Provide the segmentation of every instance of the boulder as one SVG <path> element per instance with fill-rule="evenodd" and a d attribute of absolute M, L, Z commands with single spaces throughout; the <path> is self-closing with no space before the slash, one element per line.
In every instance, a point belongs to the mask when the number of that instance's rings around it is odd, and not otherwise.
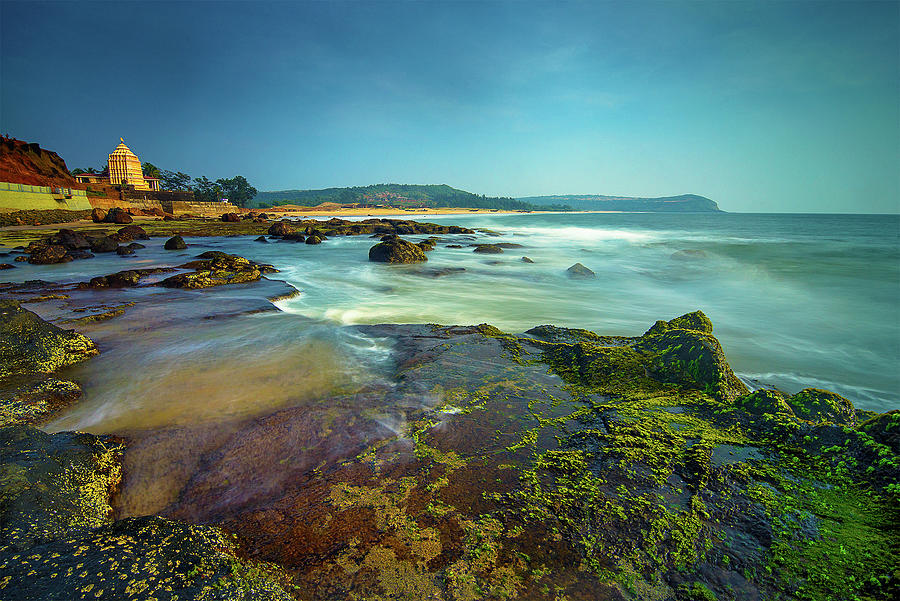
<path fill-rule="evenodd" d="M 291 233 L 294 231 L 293 228 L 288 221 L 281 221 L 276 223 L 272 224 L 268 230 L 268 235 L 283 236 Z"/>
<path fill-rule="evenodd" d="M 525 263 L 529 263 L 533 264 L 534 262 L 533 260 L 526 256 L 521 257 L 521 261 Z"/>
<path fill-rule="evenodd" d="M 254 240 L 257 242 L 268 243 L 268 241 L 266 237 L 264 236 L 260 236 Z"/>
<path fill-rule="evenodd" d="M 319 236 L 314 234 L 315 235 L 310 235 L 306 238 L 305 243 L 308 244 L 312 245 L 319 244 L 323 241 L 323 238 Z"/>
<path fill-rule="evenodd" d="M 226 213 L 221 216 L 221 220 L 224 222 L 236 223 L 241 221 L 241 216 L 237 213 Z"/>
<path fill-rule="evenodd" d="M 282 241 L 299 243 L 303 243 L 306 239 L 304 235 L 300 233 L 296 232 L 292 232 L 284 235 L 281 238 Z"/>
<path fill-rule="evenodd" d="M 165 242 L 164 247 L 167 250 L 182 250 L 188 248 L 181 236 L 176 236 L 172 237 Z"/>
<path fill-rule="evenodd" d="M 137 225 L 128 225 L 117 230 L 117 237 L 120 242 L 128 242 L 132 240 L 148 240 L 150 237 L 143 228 Z"/>
<path fill-rule="evenodd" d="M 486 254 L 500 254 L 504 252 L 502 247 L 496 244 L 476 244 L 473 252 L 477 253 Z"/>
<path fill-rule="evenodd" d="M 164 214 L 163 217 L 163 221 L 171 221 L 176 220 L 176 217 L 174 215 L 170 214 Z"/>
<path fill-rule="evenodd" d="M 830 422 L 841 425 L 855 426 L 857 421 L 855 410 L 852 403 L 847 399 L 835 393 L 826 390 L 811 388 L 807 388 L 787 399 L 787 404 L 792 408 L 795 415 L 804 420 L 815 422 Z"/>
<path fill-rule="evenodd" d="M 112 252 L 116 251 L 118 247 L 118 241 L 108 236 L 101 236 L 99 237 L 94 237 L 88 238 L 89 243 L 92 251 L 97 253 Z"/>
<path fill-rule="evenodd" d="M 90 248 L 90 243 L 84 234 L 70 229 L 60 229 L 52 238 L 53 243 L 62 245 L 68 250 L 81 250 Z"/>
<path fill-rule="evenodd" d="M 678 317 L 669 321 L 658 320 L 643 336 L 661 334 L 668 331 L 678 329 L 695 330 L 709 334 L 713 334 L 713 325 L 711 321 L 703 312 L 698 310 Z"/>
<path fill-rule="evenodd" d="M 56 244 L 50 244 L 31 253 L 27 262 L 34 264 L 52 264 L 69 262 L 73 259 L 68 253 L 64 246 Z"/>
<path fill-rule="evenodd" d="M 5 263 L 0 263 L 0 270 L 12 269 L 16 267 L 15 266 L 11 264 Z"/>
<path fill-rule="evenodd" d="M 99 352 L 93 342 L 85 336 L 71 330 L 65 330 L 47 322 L 32 312 L 20 307 L 19 301 L 7 300 L 0 300 L 0 379 L 15 375 L 51 373 L 61 368 L 89 358 Z"/>
<path fill-rule="evenodd" d="M 591 270 L 580 263 L 576 263 L 567 269 L 566 271 L 569 277 L 574 278 L 579 278 L 584 279 L 593 278 L 597 275 Z"/>
<path fill-rule="evenodd" d="M 369 249 L 369 260 L 375 262 L 383 262 L 396 264 L 422 262 L 427 261 L 425 253 L 419 246 L 395 236 L 395 237 L 383 240 Z"/>
<path fill-rule="evenodd" d="M 91 218 L 93 222 L 98 223 L 102 223 L 106 221 L 107 211 L 101 208 L 94 208 L 91 213 Z"/>
<path fill-rule="evenodd" d="M 133 222 L 133 218 L 126 210 L 119 207 L 114 207 L 108 211 L 104 220 L 106 223 L 125 224 L 129 224 Z"/>

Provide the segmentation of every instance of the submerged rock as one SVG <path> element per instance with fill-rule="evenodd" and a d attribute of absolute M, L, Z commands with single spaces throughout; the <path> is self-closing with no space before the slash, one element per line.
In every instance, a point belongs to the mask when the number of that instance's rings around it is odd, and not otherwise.
<path fill-rule="evenodd" d="M 576 263 L 568 268 L 566 271 L 569 277 L 586 279 L 587 278 L 593 278 L 597 275 L 591 270 L 580 263 Z"/>
<path fill-rule="evenodd" d="M 34 313 L 21 307 L 19 302 L 11 300 L 0 300 L 0 380 L 15 375 L 51 373 L 61 368 L 91 357 L 99 352 L 93 342 L 85 336 L 71 330 L 64 330 L 43 320 Z"/>
<path fill-rule="evenodd" d="M 35 250 L 28 257 L 28 262 L 34 264 L 52 264 L 68 262 L 74 259 L 68 253 L 64 246 L 55 244 L 51 244 Z"/>
<path fill-rule="evenodd" d="M 199 289 L 231 284 L 244 283 L 259 280 L 263 273 L 273 273 L 278 271 L 271 265 L 254 263 L 245 258 L 216 251 L 208 251 L 200 255 L 200 260 L 190 262 L 180 267 L 194 269 L 193 273 L 178 274 L 163 280 L 156 285 L 173 288 Z"/>
<path fill-rule="evenodd" d="M 80 386 L 73 382 L 51 378 L 38 381 L 9 390 L 0 391 L 0 426 L 13 422 L 37 424 L 56 411 L 76 401 L 83 394 Z"/>
<path fill-rule="evenodd" d="M 396 236 L 391 237 L 385 236 L 381 242 L 370 248 L 369 253 L 369 260 L 375 262 L 383 262 L 397 264 L 421 262 L 428 261 L 425 253 L 419 246 Z"/>
<path fill-rule="evenodd" d="M 483 254 L 500 254 L 504 252 L 502 247 L 498 244 L 476 244 L 473 252 Z"/>
<path fill-rule="evenodd" d="M 92 251 L 97 253 L 112 252 L 117 251 L 119 245 L 117 240 L 109 236 L 101 236 L 97 237 L 89 237 L 88 240 Z"/>
<path fill-rule="evenodd" d="M 526 256 L 524 256 L 520 258 L 522 262 L 527 263 L 533 264 L 534 262 L 532 259 Z"/>
<path fill-rule="evenodd" d="M 165 241 L 164 248 L 167 250 L 182 250 L 187 248 L 186 244 L 181 236 L 174 236 Z"/>

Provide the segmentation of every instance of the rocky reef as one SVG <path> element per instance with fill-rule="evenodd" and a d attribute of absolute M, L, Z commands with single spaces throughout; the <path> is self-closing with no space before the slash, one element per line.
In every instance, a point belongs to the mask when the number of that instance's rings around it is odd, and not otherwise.
<path fill-rule="evenodd" d="M 23 409 L 0 427 L 0 595 L 26 599 L 148 598 L 173 599 L 503 599 L 594 600 L 893 599 L 900 595 L 900 410 L 880 415 L 856 409 L 845 397 L 810 388 L 792 395 L 775 390 L 751 390 L 733 373 L 708 317 L 698 311 L 654 324 L 641 336 L 604 336 L 590 331 L 542 325 L 517 335 L 490 326 L 386 325 L 351 327 L 350 331 L 387 342 L 393 350 L 393 366 L 385 380 L 242 421 L 213 437 L 195 435 L 202 430 L 160 431 L 146 445 L 169 439 L 190 440 L 196 467 L 153 516 L 112 519 L 129 445 L 121 438 L 66 432 L 49 435 L 24 422 L 41 420 Z M 15 335 L 5 335 L 1 360 L 51 371 L 85 356 L 94 347 L 5 300 L 0 332 L 14 333 L 20 322 L 45 335 L 37 345 L 13 347 Z M 266 268 L 226 253 L 211 252 L 181 267 L 193 270 L 179 285 L 257 274 Z M 42 394 L 16 381 L 17 407 Z M 61 379 L 43 385 L 61 397 L 78 394 Z M 105 281 L 139 282 L 143 274 Z"/>

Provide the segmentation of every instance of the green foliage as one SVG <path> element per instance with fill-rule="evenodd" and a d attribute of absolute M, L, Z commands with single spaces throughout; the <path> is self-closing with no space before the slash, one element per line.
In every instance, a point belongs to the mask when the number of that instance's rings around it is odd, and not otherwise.
<path fill-rule="evenodd" d="M 241 207 L 246 207 L 258 192 L 243 176 L 237 175 L 229 179 L 219 179 L 215 181 L 221 188 L 222 194 L 232 203 Z"/>
<path fill-rule="evenodd" d="M 191 178 L 188 174 L 181 172 L 176 172 L 165 170 L 159 173 L 161 189 L 166 190 L 191 190 Z"/>
<path fill-rule="evenodd" d="M 218 202 L 222 197 L 222 189 L 218 183 L 210 180 L 204 176 L 194 178 L 193 190 L 197 200 L 203 202 Z"/>
<path fill-rule="evenodd" d="M 146 163 L 142 163 L 142 171 L 144 176 L 159 179 L 161 176 L 161 172 L 159 168 L 148 162 L 144 162 Z"/>
<path fill-rule="evenodd" d="M 331 188 L 316 190 L 289 190 L 257 193 L 254 201 L 276 204 L 295 204 L 305 206 L 314 206 L 326 202 L 346 204 L 357 203 L 376 205 L 386 205 L 405 208 L 422 207 L 460 207 L 505 210 L 572 210 L 566 205 L 559 204 L 549 205 L 535 205 L 507 197 L 490 197 L 475 194 L 443 185 L 377 184 L 367 186 L 343 188 Z"/>

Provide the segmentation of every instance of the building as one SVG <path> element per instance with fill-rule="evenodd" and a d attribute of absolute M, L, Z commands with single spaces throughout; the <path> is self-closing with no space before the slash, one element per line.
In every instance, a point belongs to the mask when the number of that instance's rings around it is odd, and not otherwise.
<path fill-rule="evenodd" d="M 78 183 L 123 186 L 130 186 L 137 190 L 160 190 L 159 179 L 143 176 L 140 159 L 125 145 L 124 140 L 120 138 L 121 142 L 108 157 L 107 169 L 103 174 L 83 173 L 75 176 Z"/>

